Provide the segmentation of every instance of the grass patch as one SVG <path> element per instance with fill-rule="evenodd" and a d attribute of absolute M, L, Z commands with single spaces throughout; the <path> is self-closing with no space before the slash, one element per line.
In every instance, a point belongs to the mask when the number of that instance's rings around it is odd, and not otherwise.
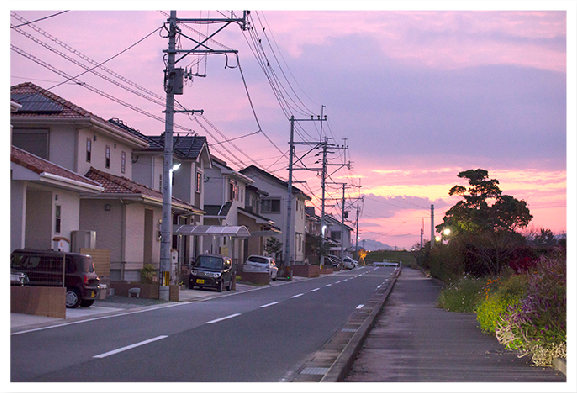
<path fill-rule="evenodd" d="M 482 279 L 466 275 L 456 280 L 451 281 L 447 287 L 441 291 L 437 303 L 438 306 L 452 312 L 467 313 L 471 313 L 475 312 L 476 307 L 483 298 L 483 289 L 485 281 Z"/>

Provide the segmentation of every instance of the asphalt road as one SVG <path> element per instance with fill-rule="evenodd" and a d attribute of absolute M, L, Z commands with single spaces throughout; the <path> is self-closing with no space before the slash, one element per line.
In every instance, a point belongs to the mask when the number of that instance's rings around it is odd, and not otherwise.
<path fill-rule="evenodd" d="M 324 277 L 277 286 L 264 287 L 255 291 L 236 293 L 202 302 L 168 304 L 144 309 L 140 312 L 124 313 L 84 320 L 80 323 L 65 323 L 22 334 L 11 334 L 11 381 L 46 382 L 163 382 L 277 382 L 295 370 L 341 328 L 358 307 L 367 302 L 381 284 L 390 277 L 393 267 L 365 267 Z"/>

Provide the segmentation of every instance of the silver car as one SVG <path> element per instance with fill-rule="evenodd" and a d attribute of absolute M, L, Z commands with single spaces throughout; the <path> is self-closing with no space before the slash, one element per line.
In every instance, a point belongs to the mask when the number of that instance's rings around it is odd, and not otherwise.
<path fill-rule="evenodd" d="M 247 259 L 243 267 L 243 271 L 248 272 L 268 272 L 270 280 L 276 280 L 278 273 L 278 268 L 275 263 L 274 258 L 266 256 L 258 255 L 250 255 Z"/>

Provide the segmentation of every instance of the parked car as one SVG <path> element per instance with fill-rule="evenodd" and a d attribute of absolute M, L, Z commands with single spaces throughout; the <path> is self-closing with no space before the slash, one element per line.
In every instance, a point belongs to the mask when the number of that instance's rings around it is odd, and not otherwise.
<path fill-rule="evenodd" d="M 10 274 L 10 285 L 13 286 L 22 286 L 27 285 L 29 284 L 29 280 L 28 276 L 24 273 L 19 271 L 16 271 L 11 269 Z"/>
<path fill-rule="evenodd" d="M 332 265 L 333 268 L 338 268 L 341 266 L 341 262 L 339 258 L 333 255 L 325 255 L 324 257 L 325 261 L 325 265 Z"/>
<path fill-rule="evenodd" d="M 48 250 L 19 249 L 13 251 L 11 255 L 11 269 L 24 274 L 28 277 L 29 281 L 28 285 L 47 286 L 66 286 L 66 307 L 70 308 L 91 306 L 98 296 L 100 288 L 99 286 L 100 280 L 94 269 L 93 258 L 89 255 Z"/>
<path fill-rule="evenodd" d="M 250 272 L 269 272 L 269 279 L 276 280 L 278 273 L 278 268 L 276 265 L 273 257 L 264 256 L 260 255 L 250 255 L 247 259 L 243 267 L 243 271 Z"/>
<path fill-rule="evenodd" d="M 195 285 L 200 288 L 207 287 L 214 287 L 220 292 L 226 287 L 227 292 L 232 289 L 232 282 L 234 273 L 231 258 L 222 255 L 202 254 L 196 258 L 189 274 L 189 289 L 194 289 Z"/>
<path fill-rule="evenodd" d="M 353 258 L 348 257 L 344 257 L 343 260 L 343 267 L 346 269 L 351 269 L 351 270 L 358 266 L 358 261 L 351 259 Z"/>

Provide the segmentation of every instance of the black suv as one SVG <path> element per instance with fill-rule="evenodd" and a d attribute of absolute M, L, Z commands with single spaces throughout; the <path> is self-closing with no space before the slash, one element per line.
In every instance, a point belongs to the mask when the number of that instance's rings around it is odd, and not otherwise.
<path fill-rule="evenodd" d="M 95 272 L 92 257 L 88 255 L 47 250 L 18 249 L 11 253 L 11 270 L 26 274 L 29 280 L 28 285 L 47 286 L 63 286 L 67 287 L 66 306 L 70 308 L 91 306 L 98 296 L 100 279 Z"/>
<path fill-rule="evenodd" d="M 220 255 L 203 254 L 198 256 L 190 271 L 189 278 L 189 289 L 194 289 L 195 286 L 204 287 L 215 287 L 220 293 L 225 286 L 227 291 L 232 290 L 232 282 L 234 274 L 232 264 L 232 260 L 228 257 Z"/>

